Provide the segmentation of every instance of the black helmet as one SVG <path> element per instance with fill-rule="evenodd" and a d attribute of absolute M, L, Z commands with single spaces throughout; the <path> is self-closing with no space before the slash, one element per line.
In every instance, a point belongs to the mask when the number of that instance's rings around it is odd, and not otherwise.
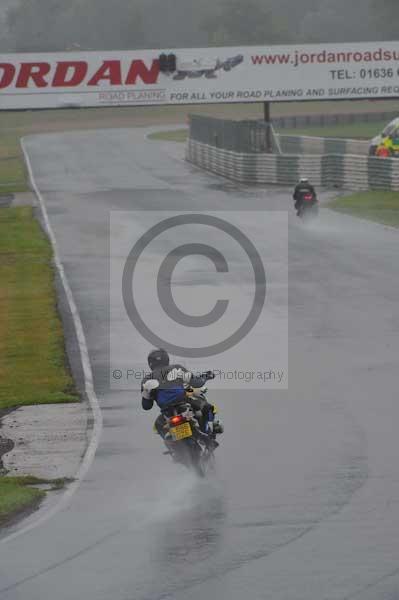
<path fill-rule="evenodd" d="M 155 349 L 150 352 L 147 359 L 148 360 L 148 364 L 151 370 L 153 370 L 156 368 L 168 366 L 170 361 L 169 356 L 166 350 L 161 348 L 159 349 Z"/>

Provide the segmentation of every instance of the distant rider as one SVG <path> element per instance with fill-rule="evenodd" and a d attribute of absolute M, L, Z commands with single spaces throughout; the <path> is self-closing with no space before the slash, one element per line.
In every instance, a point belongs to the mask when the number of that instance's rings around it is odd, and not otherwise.
<path fill-rule="evenodd" d="M 298 215 L 303 202 L 303 196 L 306 194 L 312 194 L 314 200 L 314 204 L 318 203 L 317 202 L 317 197 L 315 189 L 313 185 L 309 181 L 306 177 L 302 177 L 296 186 L 294 191 L 293 198 L 295 201 L 295 208 Z"/>
<path fill-rule="evenodd" d="M 217 408 L 208 402 L 203 392 L 193 395 L 185 391 L 202 389 L 207 380 L 215 378 L 211 370 L 197 377 L 181 365 L 177 364 L 170 365 L 170 358 L 165 349 L 153 349 L 148 356 L 148 364 L 151 371 L 142 381 L 142 409 L 151 410 L 155 402 L 161 410 L 170 404 L 175 403 L 181 400 L 191 404 L 199 422 L 201 430 L 205 433 L 216 435 L 223 433 L 223 426 L 217 415 Z M 156 419 L 154 427 L 162 438 L 165 434 L 164 429 L 165 419 L 162 413 Z M 152 386 L 155 380 L 160 385 L 154 389 Z"/>

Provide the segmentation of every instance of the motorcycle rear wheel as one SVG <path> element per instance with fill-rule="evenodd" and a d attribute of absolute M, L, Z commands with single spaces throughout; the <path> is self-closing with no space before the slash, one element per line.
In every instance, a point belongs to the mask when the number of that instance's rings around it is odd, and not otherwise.
<path fill-rule="evenodd" d="M 184 451 L 186 459 L 184 462 L 189 469 L 193 470 L 198 477 L 205 478 L 209 471 L 214 469 L 214 456 L 212 451 L 208 449 L 204 450 L 197 441 L 192 439 L 185 440 L 185 446 Z"/>

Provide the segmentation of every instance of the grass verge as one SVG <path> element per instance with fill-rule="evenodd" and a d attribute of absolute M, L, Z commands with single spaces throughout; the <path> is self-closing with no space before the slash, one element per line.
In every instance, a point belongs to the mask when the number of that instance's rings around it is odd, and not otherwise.
<path fill-rule="evenodd" d="M 361 192 L 338 198 L 329 203 L 329 207 L 336 211 L 388 225 L 395 227 L 399 227 L 399 192 L 379 191 L 370 191 L 368 192 Z"/>
<path fill-rule="evenodd" d="M 0 409 L 24 405 L 71 402 L 78 400 L 71 377 L 67 369 L 62 326 L 57 310 L 51 247 L 39 224 L 34 218 L 32 207 L 19 207 L 0 209 Z"/>
<path fill-rule="evenodd" d="M 182 142 L 186 142 L 188 135 L 188 129 L 178 129 L 180 130 L 162 131 L 153 133 L 148 136 L 148 139 L 155 140 L 163 141 Z"/>
<path fill-rule="evenodd" d="M 363 139 L 368 140 L 380 133 L 386 125 L 386 121 L 382 122 L 373 122 L 355 123 L 344 125 L 328 125 L 324 127 L 312 127 L 293 129 L 283 129 L 279 130 L 279 133 L 285 135 L 302 135 L 320 137 L 330 137 L 354 139 Z"/>
<path fill-rule="evenodd" d="M 277 132 L 284 135 L 302 136 L 329 137 L 355 139 L 362 139 L 369 140 L 380 132 L 386 124 L 385 122 L 376 122 L 372 123 L 357 123 L 345 125 L 340 125 L 321 127 L 313 127 L 293 129 L 281 129 Z M 149 139 L 163 141 L 186 142 L 188 135 L 188 129 L 178 129 L 180 130 L 160 131 L 149 135 Z"/>
<path fill-rule="evenodd" d="M 11 520 L 26 511 L 34 509 L 46 495 L 45 491 L 34 486 L 45 484 L 49 484 L 51 490 L 62 489 L 67 481 L 63 479 L 50 480 L 37 478 L 29 476 L 21 477 L 9 477 L 0 477 L 0 526 L 4 525 Z"/>
<path fill-rule="evenodd" d="M 28 178 L 21 147 L 19 135 L 15 133 L 0 135 L 0 194 L 23 192 L 28 190 Z"/>

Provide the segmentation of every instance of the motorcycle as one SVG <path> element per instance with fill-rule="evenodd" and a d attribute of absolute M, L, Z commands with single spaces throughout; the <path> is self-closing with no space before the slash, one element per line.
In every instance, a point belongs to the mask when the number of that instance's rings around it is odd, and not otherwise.
<path fill-rule="evenodd" d="M 302 200 L 299 206 L 297 213 L 298 217 L 304 220 L 307 220 L 311 218 L 315 218 L 318 214 L 318 203 L 317 199 L 314 194 L 310 192 L 307 192 L 302 195 Z"/>
<path fill-rule="evenodd" d="M 214 469 L 214 451 L 219 445 L 212 434 L 201 431 L 199 420 L 200 416 L 195 412 L 192 405 L 189 400 L 193 393 L 193 389 L 188 389 L 186 392 L 187 401 L 181 401 L 170 405 L 164 408 L 161 412 L 164 418 L 164 441 L 168 449 L 164 454 L 169 454 L 176 462 L 184 464 L 187 468 L 191 469 L 201 478 L 205 477 L 208 473 Z"/>

